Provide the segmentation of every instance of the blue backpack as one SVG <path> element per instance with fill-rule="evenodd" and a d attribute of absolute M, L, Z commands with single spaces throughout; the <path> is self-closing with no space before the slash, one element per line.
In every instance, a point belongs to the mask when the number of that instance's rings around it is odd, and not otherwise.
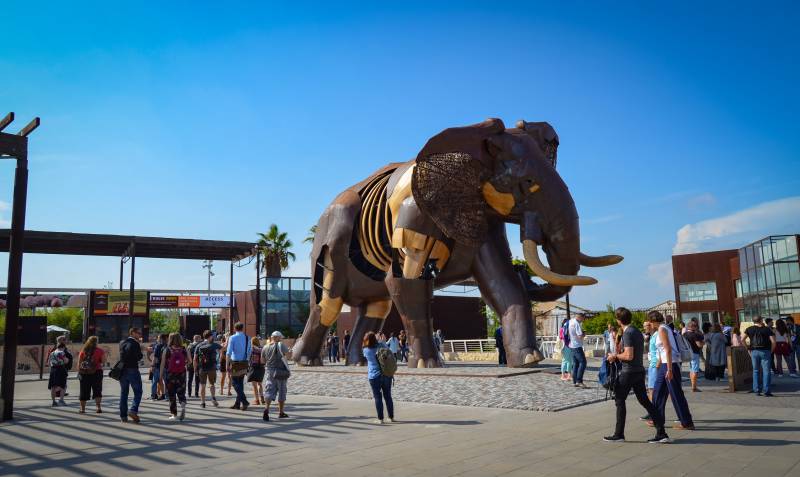
<path fill-rule="evenodd" d="M 568 347 L 570 343 L 569 328 L 569 320 L 568 322 L 564 324 L 562 328 L 563 330 L 563 340 L 565 347 Z"/>

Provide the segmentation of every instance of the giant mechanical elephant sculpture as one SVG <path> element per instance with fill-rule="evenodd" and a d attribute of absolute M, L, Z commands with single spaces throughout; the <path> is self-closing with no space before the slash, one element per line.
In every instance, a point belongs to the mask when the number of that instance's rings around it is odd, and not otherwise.
<path fill-rule="evenodd" d="M 433 340 L 430 307 L 433 290 L 474 277 L 484 299 L 502 318 L 508 365 L 514 367 L 531 366 L 544 358 L 537 347 L 530 301 L 552 301 L 564 296 L 573 286 L 595 284 L 594 278 L 577 275 L 580 266 L 607 266 L 623 260 L 619 255 L 592 257 L 581 253 L 578 216 L 571 194 L 555 168 L 558 137 L 549 123 L 519 121 L 514 129 L 506 129 L 501 119 L 490 119 L 476 125 L 446 129 L 429 140 L 414 160 L 386 165 L 361 182 L 341 193 L 320 217 L 312 249 L 312 277 L 311 310 L 302 336 L 294 346 L 293 358 L 299 365 L 321 365 L 321 350 L 327 331 L 335 322 L 345 302 L 358 311 L 346 360 L 349 365 L 363 362 L 361 342 L 366 332 L 380 330 L 394 303 L 409 337 L 409 367 L 435 367 L 441 365 Z M 532 272 L 546 283 L 538 285 L 514 268 L 504 224 L 519 224 L 524 256 Z M 545 253 L 549 267 L 543 264 L 538 255 L 539 245 Z"/>

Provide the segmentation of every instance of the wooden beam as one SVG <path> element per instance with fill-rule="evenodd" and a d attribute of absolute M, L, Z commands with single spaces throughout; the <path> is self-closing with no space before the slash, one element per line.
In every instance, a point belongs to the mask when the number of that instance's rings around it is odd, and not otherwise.
<path fill-rule="evenodd" d="M 39 117 L 35 117 L 32 121 L 27 124 L 23 129 L 19 131 L 17 135 L 21 136 L 26 137 L 37 128 L 39 127 L 41 121 Z"/>
<path fill-rule="evenodd" d="M 0 121 L 0 131 L 1 131 L 7 127 L 10 123 L 14 121 L 15 116 L 14 112 L 10 112 L 1 120 Z"/>

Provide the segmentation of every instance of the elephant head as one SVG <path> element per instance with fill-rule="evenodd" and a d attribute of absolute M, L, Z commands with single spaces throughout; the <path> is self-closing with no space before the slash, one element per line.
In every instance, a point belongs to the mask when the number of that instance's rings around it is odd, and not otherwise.
<path fill-rule="evenodd" d="M 492 216 L 505 222 L 519 224 L 524 256 L 532 271 L 547 283 L 531 290 L 531 299 L 541 301 L 557 299 L 567 293 L 572 286 L 596 284 L 595 278 L 577 275 L 580 266 L 605 266 L 619 263 L 623 257 L 616 255 L 594 257 L 583 254 L 580 249 L 580 235 L 577 210 L 569 190 L 555 168 L 559 137 L 548 123 L 519 121 L 516 128 L 506 129 L 500 119 L 489 119 L 476 125 L 448 129 L 430 139 L 417 157 L 411 186 L 418 204 L 451 239 L 466 245 L 476 246 L 483 242 Z M 549 265 L 542 264 L 537 250 L 541 245 Z"/>

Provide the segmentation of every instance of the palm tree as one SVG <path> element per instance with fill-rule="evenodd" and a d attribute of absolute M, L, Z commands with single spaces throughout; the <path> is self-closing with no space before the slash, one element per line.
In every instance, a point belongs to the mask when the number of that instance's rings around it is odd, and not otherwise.
<path fill-rule="evenodd" d="M 267 233 L 258 233 L 259 239 L 257 246 L 260 250 L 262 254 L 262 269 L 268 277 L 280 277 L 282 271 L 288 268 L 290 259 L 295 261 L 295 256 L 290 250 L 294 244 L 287 237 L 287 233 L 280 232 L 276 224 L 271 224 Z"/>
<path fill-rule="evenodd" d="M 308 235 L 304 238 L 303 243 L 313 243 L 316 233 L 317 229 L 317 225 L 313 225 L 308 231 Z"/>

